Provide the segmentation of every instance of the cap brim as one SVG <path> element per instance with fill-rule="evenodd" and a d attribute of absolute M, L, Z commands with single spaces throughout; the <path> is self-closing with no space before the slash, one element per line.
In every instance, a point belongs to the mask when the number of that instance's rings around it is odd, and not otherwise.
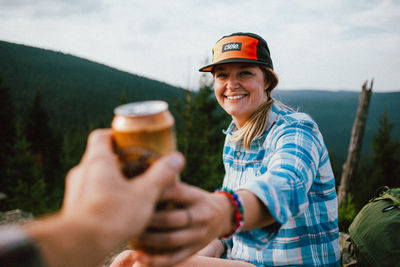
<path fill-rule="evenodd" d="M 222 64 L 235 63 L 251 63 L 265 65 L 272 68 L 269 63 L 262 62 L 255 60 L 248 59 L 242 58 L 230 58 L 228 59 L 222 60 L 218 62 L 208 65 L 205 66 L 199 69 L 200 72 L 211 72 L 215 66 Z"/>

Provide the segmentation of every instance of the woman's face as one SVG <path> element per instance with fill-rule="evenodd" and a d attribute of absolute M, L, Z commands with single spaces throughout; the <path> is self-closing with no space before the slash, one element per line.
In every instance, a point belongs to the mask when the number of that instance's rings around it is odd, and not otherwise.
<path fill-rule="evenodd" d="M 235 123 L 238 128 L 242 127 L 259 106 L 263 104 L 267 101 L 267 95 L 265 91 L 268 87 L 265 83 L 264 74 L 262 70 L 255 64 L 233 63 L 216 65 L 213 73 L 214 77 L 214 89 L 217 100 L 221 106 L 227 113 L 231 115 Z"/>

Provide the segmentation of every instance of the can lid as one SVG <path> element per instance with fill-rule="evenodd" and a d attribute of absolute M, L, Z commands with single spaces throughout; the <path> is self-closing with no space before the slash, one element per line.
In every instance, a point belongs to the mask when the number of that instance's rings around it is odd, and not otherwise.
<path fill-rule="evenodd" d="M 150 115 L 159 113 L 164 111 L 168 109 L 168 103 L 164 101 L 156 100 L 152 101 L 148 101 L 136 102 L 126 104 L 119 106 L 114 109 L 114 114 L 118 115 L 131 117 L 142 116 Z"/>

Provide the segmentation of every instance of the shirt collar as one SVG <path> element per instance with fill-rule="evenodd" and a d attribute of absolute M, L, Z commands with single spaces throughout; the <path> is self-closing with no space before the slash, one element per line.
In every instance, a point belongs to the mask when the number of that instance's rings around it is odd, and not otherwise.
<path fill-rule="evenodd" d="M 268 121 L 266 127 L 265 132 L 268 132 L 277 119 L 279 114 L 280 113 L 284 110 L 282 108 L 279 104 L 279 102 L 274 100 L 274 101 L 272 105 L 268 114 Z M 223 132 L 223 133 L 227 135 L 232 135 L 234 131 L 235 131 L 238 129 L 233 120 L 225 131 L 224 129 Z"/>

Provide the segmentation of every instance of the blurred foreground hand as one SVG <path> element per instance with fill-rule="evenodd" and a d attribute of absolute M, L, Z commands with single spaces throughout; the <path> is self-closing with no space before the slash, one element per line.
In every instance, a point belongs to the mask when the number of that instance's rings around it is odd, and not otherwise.
<path fill-rule="evenodd" d="M 150 167 L 145 173 L 130 180 L 126 179 L 121 172 L 118 157 L 113 152 L 111 129 L 96 130 L 90 134 L 85 152 L 80 163 L 68 173 L 66 181 L 66 189 L 63 206 L 60 212 L 26 227 L 28 233 L 35 241 L 48 266 L 97 266 L 113 250 L 124 243 L 139 236 L 148 224 L 157 203 L 164 190 L 176 182 L 176 178 L 185 163 L 181 154 L 175 152 L 163 157 Z"/>

